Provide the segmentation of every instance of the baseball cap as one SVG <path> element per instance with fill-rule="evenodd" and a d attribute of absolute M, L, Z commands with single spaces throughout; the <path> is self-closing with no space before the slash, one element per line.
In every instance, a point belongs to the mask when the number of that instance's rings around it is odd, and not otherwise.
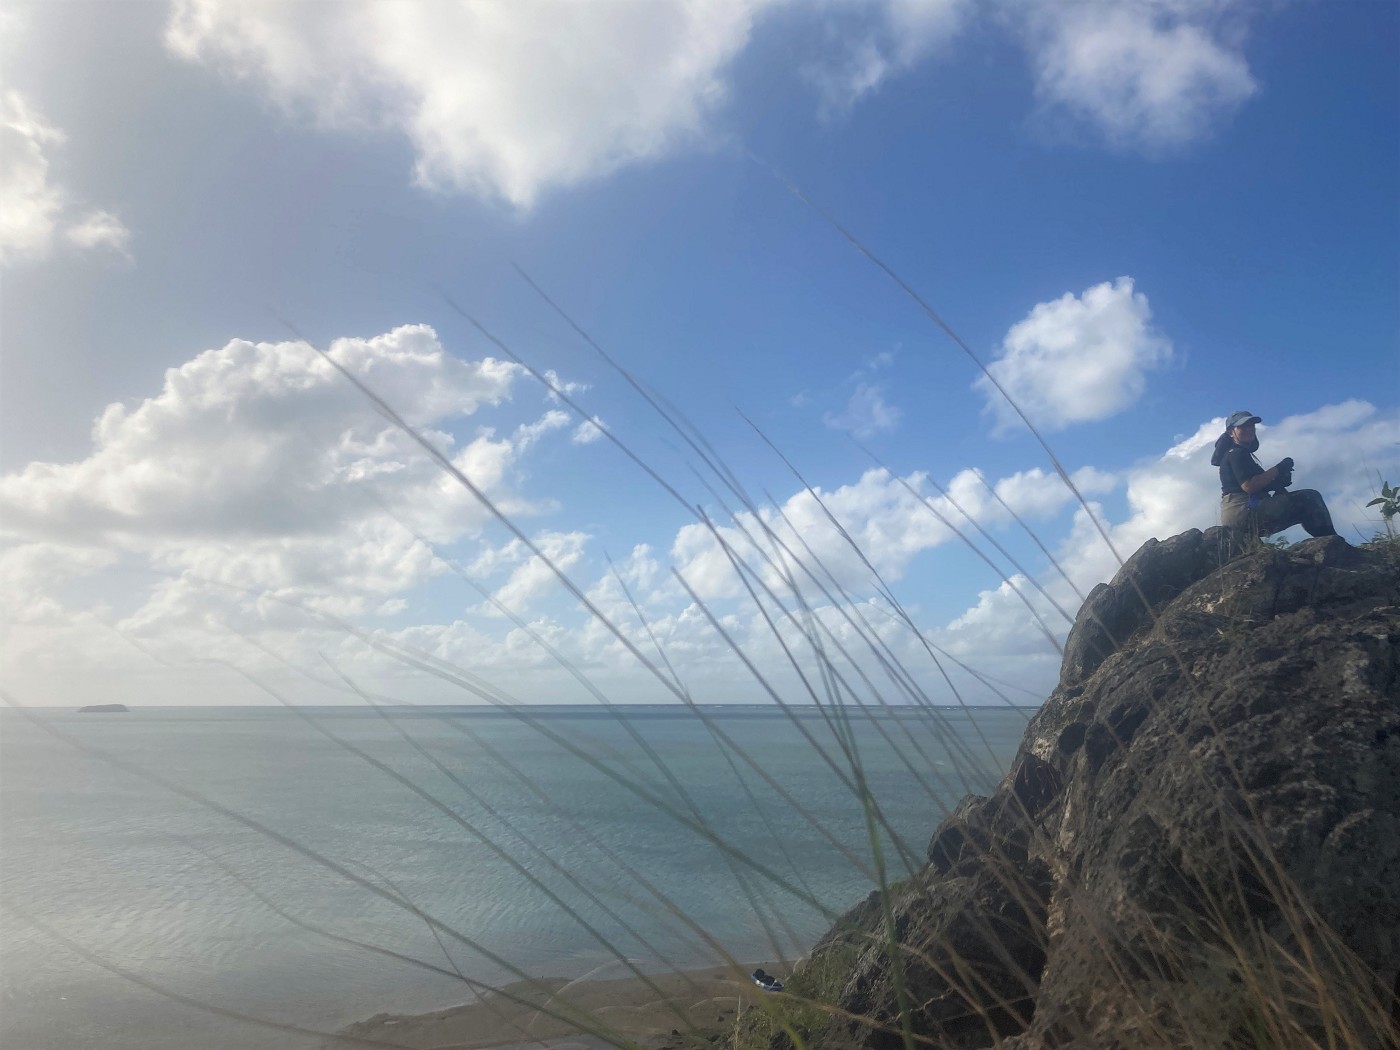
<path fill-rule="evenodd" d="M 1251 423 L 1258 423 L 1262 422 L 1260 417 L 1249 412 L 1241 410 L 1234 413 L 1229 416 L 1226 422 L 1226 431 L 1230 430 L 1236 427 Z"/>

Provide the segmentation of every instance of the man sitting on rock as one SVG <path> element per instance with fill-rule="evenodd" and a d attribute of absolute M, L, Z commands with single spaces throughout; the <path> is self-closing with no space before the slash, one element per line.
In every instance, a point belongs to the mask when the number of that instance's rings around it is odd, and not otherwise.
<path fill-rule="evenodd" d="M 1288 456 L 1266 471 L 1254 456 L 1260 445 L 1254 427 L 1262 418 L 1247 411 L 1238 411 L 1227 417 L 1225 433 L 1217 439 L 1211 463 L 1219 468 L 1222 492 L 1221 523 L 1242 538 L 1256 538 L 1280 532 L 1298 523 L 1313 537 L 1337 535 L 1328 509 L 1321 495 L 1315 490 L 1286 491 L 1292 480 L 1294 460 Z"/>

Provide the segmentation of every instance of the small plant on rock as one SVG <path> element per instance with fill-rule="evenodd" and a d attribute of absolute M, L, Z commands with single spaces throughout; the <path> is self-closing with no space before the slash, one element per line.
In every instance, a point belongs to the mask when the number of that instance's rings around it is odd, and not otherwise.
<path fill-rule="evenodd" d="M 1368 503 L 1367 507 L 1379 507 L 1386 533 L 1386 538 L 1392 541 L 1396 540 L 1397 536 L 1394 523 L 1394 519 L 1400 511 L 1400 489 L 1382 481 L 1380 495 Z"/>

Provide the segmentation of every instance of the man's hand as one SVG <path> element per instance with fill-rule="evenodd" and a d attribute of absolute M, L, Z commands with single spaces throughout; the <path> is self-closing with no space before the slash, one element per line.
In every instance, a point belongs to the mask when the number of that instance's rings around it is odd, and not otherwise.
<path fill-rule="evenodd" d="M 1286 457 L 1275 468 L 1276 474 L 1273 487 L 1280 491 L 1291 485 L 1294 460 L 1290 457 Z"/>

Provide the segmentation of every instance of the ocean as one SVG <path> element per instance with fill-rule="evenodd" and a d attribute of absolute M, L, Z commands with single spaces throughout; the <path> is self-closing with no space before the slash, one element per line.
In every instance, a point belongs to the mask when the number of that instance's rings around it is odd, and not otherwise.
<path fill-rule="evenodd" d="M 411 709 L 152 708 L 117 714 L 0 711 L 0 1046 L 12 1050 L 264 1050 L 320 1046 L 322 1039 L 273 1025 L 327 1031 L 379 1012 L 424 1012 L 472 1000 L 472 987 L 530 977 L 628 977 L 624 958 L 645 970 L 659 970 L 799 956 L 839 913 L 869 893 L 879 861 L 894 880 L 920 861 L 934 826 L 964 792 L 989 790 L 1014 753 L 1032 711 L 1023 708 L 895 709 L 830 717 L 815 709 L 715 708 L 654 708 Z M 886 826 L 875 849 L 856 781 L 866 783 Z"/>

